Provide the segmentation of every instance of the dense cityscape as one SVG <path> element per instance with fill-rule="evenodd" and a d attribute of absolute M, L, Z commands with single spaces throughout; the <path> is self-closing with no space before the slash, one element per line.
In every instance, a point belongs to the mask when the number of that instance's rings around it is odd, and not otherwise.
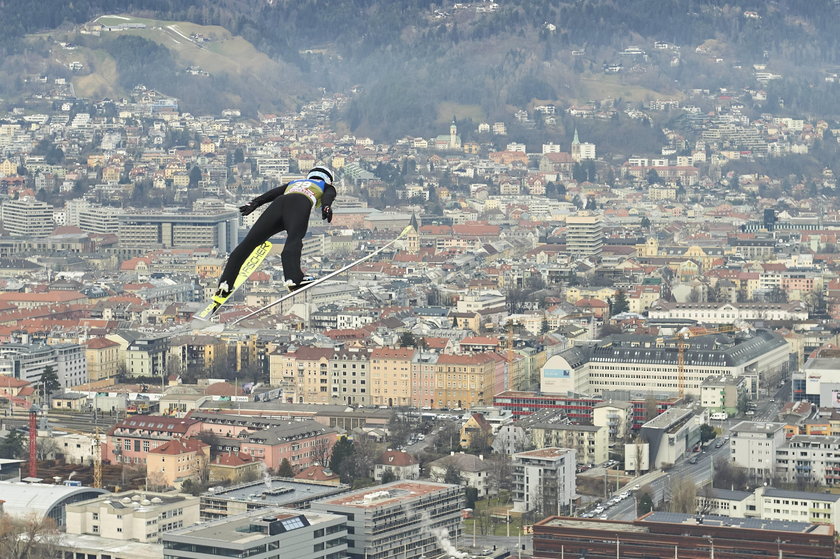
<path fill-rule="evenodd" d="M 51 37 L 55 66 L 19 76 L 20 95 L 0 102 L 0 556 L 16 559 L 207 559 L 222 557 L 325 559 L 540 558 L 835 558 L 840 524 L 840 207 L 835 173 L 840 125 L 829 116 L 787 109 L 771 87 L 785 77 L 770 63 L 752 64 L 745 87 L 690 88 L 671 95 L 630 100 L 614 94 L 565 103 L 533 100 L 487 121 L 452 113 L 436 122 L 436 136 L 409 135 L 390 141 L 351 132 L 335 118 L 358 102 L 363 88 L 321 94 L 288 110 L 198 112 L 160 87 L 137 83 L 119 97 L 86 97 L 76 92 L 91 63 L 72 42 Z M 350 268 L 284 301 L 281 233 L 265 261 L 208 322 L 193 318 L 212 298 L 229 254 L 265 210 L 240 216 L 240 206 L 318 165 L 330 167 L 337 193 L 329 223 L 314 211 L 303 244 L 303 270 L 315 278 Z M 734 64 L 706 41 L 693 51 L 661 40 L 624 45 L 595 70 L 607 80 L 700 57 L 710 64 Z M 146 20 L 112 15 L 72 27 L 79 37 L 148 32 Z M 207 49 L 214 38 L 168 26 L 169 37 Z M 496 11 L 496 3 L 473 3 L 434 13 L 444 20 L 461 10 Z M 192 79 L 211 79 L 208 70 L 193 64 L 183 71 Z M 748 23 L 763 16 L 748 9 L 737 16 Z M 587 61 L 586 49 L 574 49 L 569 59 Z"/>

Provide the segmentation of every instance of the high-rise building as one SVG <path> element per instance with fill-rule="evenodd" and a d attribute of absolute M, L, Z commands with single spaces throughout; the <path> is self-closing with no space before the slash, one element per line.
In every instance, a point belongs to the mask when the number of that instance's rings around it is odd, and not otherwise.
<path fill-rule="evenodd" d="M 513 493 L 514 511 L 519 512 L 537 511 L 540 515 L 545 515 L 570 512 L 571 503 L 576 497 L 576 453 L 574 449 L 550 447 L 517 453 L 513 455 Z"/>
<path fill-rule="evenodd" d="M 169 248 L 186 247 L 190 248 L 203 247 L 214 247 L 223 252 L 230 252 L 238 243 L 238 235 L 239 213 L 235 211 L 225 211 L 212 213 L 132 213 L 118 216 L 118 236 L 122 247 L 134 247 L 153 248 L 158 247 Z"/>
<path fill-rule="evenodd" d="M 461 531 L 461 509 L 463 505 L 463 490 L 461 486 L 414 480 L 402 480 L 374 487 L 354 491 L 311 503 L 311 510 L 342 515 L 347 518 L 347 551 L 351 559 L 419 559 L 423 557 L 439 557 L 447 546 L 455 548 L 449 538 L 457 538 Z"/>
<path fill-rule="evenodd" d="M 12 236 L 32 238 L 40 238 L 47 237 L 54 230 L 53 213 L 53 206 L 27 197 L 22 199 L 5 201 L 0 208 L 0 219 L 5 230 Z"/>
<path fill-rule="evenodd" d="M 79 210 L 77 216 L 77 225 L 84 231 L 97 234 L 103 234 L 118 233 L 119 229 L 119 222 L 118 217 L 119 211 L 114 208 L 94 207 L 87 207 Z"/>
<path fill-rule="evenodd" d="M 566 244 L 568 253 L 574 258 L 587 258 L 591 257 L 600 258 L 604 243 L 603 222 L 601 216 L 587 212 L 581 212 L 576 215 L 571 215 L 566 218 L 567 229 L 566 234 Z"/>

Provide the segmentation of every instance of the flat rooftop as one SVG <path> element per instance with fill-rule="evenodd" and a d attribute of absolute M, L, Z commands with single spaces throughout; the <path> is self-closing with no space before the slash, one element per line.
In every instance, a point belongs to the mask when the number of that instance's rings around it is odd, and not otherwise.
<path fill-rule="evenodd" d="M 452 485 L 429 482 L 405 480 L 352 492 L 340 496 L 322 500 L 319 502 L 333 505 L 348 506 L 366 509 L 392 505 L 410 499 L 421 497 L 427 494 L 456 487 Z"/>
<path fill-rule="evenodd" d="M 514 454 L 514 457 L 539 458 L 552 459 L 571 453 L 571 449 L 565 448 L 550 447 L 548 448 L 536 449 L 534 450 L 521 452 Z"/>
<path fill-rule="evenodd" d="M 265 538 L 267 534 L 258 531 L 254 532 L 242 530 L 267 518 L 279 520 L 286 520 L 300 516 L 304 516 L 308 521 L 312 525 L 342 517 L 333 514 L 308 510 L 300 510 L 276 508 L 263 509 L 256 510 L 171 531 L 161 537 L 165 540 L 167 535 L 195 538 L 199 538 L 203 540 L 221 542 L 225 544 L 242 545 Z"/>
<path fill-rule="evenodd" d="M 349 487 L 345 485 L 333 485 L 283 479 L 269 479 L 271 480 L 247 483 L 215 491 L 208 491 L 202 494 L 201 498 L 218 498 L 237 501 L 258 502 L 269 505 L 282 506 L 318 499 L 346 491 Z"/>
<path fill-rule="evenodd" d="M 774 520 L 767 520 L 755 518 L 743 518 L 708 515 L 702 516 L 702 522 L 698 521 L 698 516 L 688 514 L 656 511 L 636 521 L 640 523 L 659 523 L 678 524 L 696 526 L 711 526 L 770 531 L 804 533 L 811 533 L 824 535 L 833 534 L 833 526 L 824 524 L 814 524 L 806 522 Z"/>
<path fill-rule="evenodd" d="M 586 519 L 570 517 L 552 517 L 540 523 L 539 525 L 562 528 L 587 529 L 598 529 L 609 530 L 628 533 L 645 533 L 648 531 L 646 527 L 636 525 L 631 522 L 593 519 Z"/>
<path fill-rule="evenodd" d="M 766 434 L 773 433 L 784 428 L 785 424 L 778 422 L 761 422 L 743 421 L 731 428 L 731 433 L 737 433 L 741 432 L 748 433 L 762 433 Z"/>
<path fill-rule="evenodd" d="M 694 411 L 692 409 L 676 407 L 671 407 L 662 413 L 647 422 L 643 424 L 643 428 L 664 429 L 668 429 L 692 415 L 694 415 Z"/>

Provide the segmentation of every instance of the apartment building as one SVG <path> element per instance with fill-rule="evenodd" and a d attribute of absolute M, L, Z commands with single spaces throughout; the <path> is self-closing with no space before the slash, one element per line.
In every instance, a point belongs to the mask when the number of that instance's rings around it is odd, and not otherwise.
<path fill-rule="evenodd" d="M 129 464 L 145 464 L 148 452 L 177 437 L 187 438 L 198 434 L 201 429 L 201 421 L 185 418 L 177 418 L 149 415 L 139 415 L 126 418 L 118 422 L 108 431 L 103 450 L 102 459 L 111 462 Z"/>
<path fill-rule="evenodd" d="M 825 435 L 794 435 L 784 443 L 778 446 L 775 451 L 775 474 L 787 482 L 811 484 L 826 486 L 837 486 L 840 482 L 840 437 Z"/>
<path fill-rule="evenodd" d="M 88 380 L 95 381 L 113 377 L 117 375 L 119 364 L 119 344 L 111 340 L 104 338 L 94 338 L 86 342 L 85 351 L 85 357 L 87 365 L 87 370 Z"/>
<path fill-rule="evenodd" d="M 600 258 L 604 243 L 603 220 L 600 215 L 587 212 L 582 212 L 578 214 L 567 216 L 566 221 L 566 245 L 568 253 L 575 258 Z"/>
<path fill-rule="evenodd" d="M 630 432 L 633 427 L 634 411 L 634 407 L 631 402 L 614 400 L 610 400 L 595 404 L 593 408 L 592 421 L 593 425 L 607 428 L 607 435 L 610 442 L 618 440 L 623 440 Z"/>
<path fill-rule="evenodd" d="M 416 480 L 405 480 L 354 491 L 311 503 L 311 510 L 345 516 L 347 523 L 348 556 L 352 559 L 420 559 L 424 557 L 439 557 L 443 551 L 441 541 L 459 537 L 461 530 L 461 510 L 464 504 L 463 490 L 460 486 Z"/>
<path fill-rule="evenodd" d="M 149 491 L 127 491 L 99 496 L 93 499 L 66 505 L 65 510 L 68 534 L 84 534 L 119 540 L 153 543 L 159 542 L 164 533 L 177 529 L 194 525 L 199 522 L 199 498 L 185 494 L 171 493 L 160 493 Z"/>
<path fill-rule="evenodd" d="M 280 354 L 271 354 L 269 360 L 269 372 L 271 385 L 281 386 L 293 401 L 297 403 L 316 403 L 323 404 L 330 403 L 330 372 L 329 363 L 334 351 L 332 348 L 326 348 L 303 346 L 293 351 Z"/>
<path fill-rule="evenodd" d="M 566 423 L 539 422 L 537 423 L 528 423 L 527 428 L 530 433 L 531 442 L 537 448 L 558 447 L 574 449 L 577 463 L 582 464 L 602 464 L 608 460 L 609 448 L 608 428 L 605 426 L 585 425 Z"/>
<path fill-rule="evenodd" d="M 468 408 L 490 404 L 495 393 L 494 387 L 499 383 L 497 376 L 504 376 L 504 367 L 499 367 L 500 363 L 496 355 L 491 352 L 468 355 L 457 355 L 443 354 L 438 356 L 435 374 L 436 386 L 435 395 L 436 408 Z"/>
<path fill-rule="evenodd" d="M 730 459 L 733 464 L 748 469 L 750 473 L 769 477 L 773 475 L 777 458 L 777 450 L 785 444 L 785 423 L 757 422 L 742 421 L 730 429 Z"/>
<path fill-rule="evenodd" d="M 370 404 L 379 406 L 384 405 L 391 407 L 411 405 L 412 373 L 412 363 L 416 352 L 414 348 L 383 348 L 374 348 L 370 356 L 370 375 L 371 389 Z"/>
<path fill-rule="evenodd" d="M 570 512 L 572 502 L 576 497 L 576 453 L 574 449 L 550 447 L 517 453 L 513 455 L 513 511 L 522 513 L 534 511 L 543 516 Z"/>
<path fill-rule="evenodd" d="M 191 439 L 175 438 L 152 449 L 146 454 L 147 477 L 147 485 L 151 487 L 160 488 L 174 487 L 179 490 L 186 481 L 199 481 L 210 460 L 210 445 L 198 439 Z"/>
<path fill-rule="evenodd" d="M 744 377 L 735 378 L 722 375 L 713 375 L 704 380 L 701 386 L 700 401 L 702 406 L 711 412 L 725 412 L 730 415 L 735 415 L 738 411 L 738 402 L 740 397 L 748 392 L 747 383 Z"/>
<path fill-rule="evenodd" d="M 162 539 L 165 559 L 215 559 L 219 557 L 252 557 L 260 559 L 290 558 L 301 559 L 347 559 L 347 520 L 344 516 L 308 510 L 304 511 L 284 508 L 263 508 L 234 516 L 224 518 L 166 533 Z"/>
<path fill-rule="evenodd" d="M 324 464 L 329 459 L 331 449 L 337 438 L 337 430 L 313 420 L 290 421 L 289 422 L 246 434 L 241 433 L 236 439 L 224 439 L 222 451 L 242 451 L 263 462 L 267 468 L 277 470 L 285 457 L 294 469 L 299 470 L 317 463 Z"/>
<path fill-rule="evenodd" d="M 169 336 L 139 335 L 127 334 L 130 336 L 124 351 L 126 373 L 130 376 L 149 377 L 164 377 L 168 372 Z"/>
<path fill-rule="evenodd" d="M 414 407 L 427 409 L 435 407 L 435 398 L 436 376 L 438 354 L 430 352 L 418 352 L 415 356 L 412 363 L 412 406 Z"/>
<path fill-rule="evenodd" d="M 370 363 L 372 350 L 367 348 L 354 348 L 343 348 L 335 351 L 329 361 L 330 379 L 330 403 L 336 404 L 370 406 Z"/>

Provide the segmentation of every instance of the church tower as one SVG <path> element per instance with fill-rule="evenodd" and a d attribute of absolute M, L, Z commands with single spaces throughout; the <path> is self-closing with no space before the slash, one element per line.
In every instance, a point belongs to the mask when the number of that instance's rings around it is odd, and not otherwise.
<path fill-rule="evenodd" d="M 419 225 L 416 216 L 413 212 L 409 224 L 411 228 L 410 232 L 406 234 L 405 250 L 410 254 L 418 254 L 420 249 L 420 242 Z"/>
<path fill-rule="evenodd" d="M 456 149 L 460 147 L 460 141 L 457 135 L 457 124 L 454 115 L 452 121 L 450 125 L 450 134 L 449 145 L 450 149 Z"/>

